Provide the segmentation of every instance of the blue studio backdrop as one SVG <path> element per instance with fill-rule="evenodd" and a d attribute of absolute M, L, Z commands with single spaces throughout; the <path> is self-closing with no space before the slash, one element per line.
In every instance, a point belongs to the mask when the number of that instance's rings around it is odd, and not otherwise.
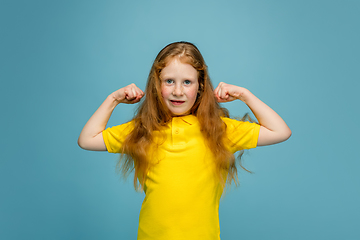
<path fill-rule="evenodd" d="M 0 0 L 0 11 L 1 148 L 0 157 L 0 239 L 9 240 L 32 239 L 136 239 L 139 213 L 144 194 L 134 191 L 131 177 L 125 182 L 114 172 L 118 155 L 101 152 L 89 152 L 78 148 L 77 138 L 87 120 L 109 94 L 126 85 L 134 83 L 144 90 L 148 73 L 156 54 L 168 43 L 183 40 L 195 43 L 204 55 L 214 86 L 223 81 L 247 88 L 281 115 L 291 128 L 294 135 L 287 141 L 277 145 L 249 150 L 244 157 L 244 164 L 253 174 L 239 170 L 240 187 L 230 189 L 220 203 L 221 239 L 226 240 L 240 239 L 249 240 L 360 240 L 360 161 L 358 152 L 359 138 L 360 41 L 360 1 L 353 0 L 335 1 L 316 0 L 294 1 L 277 0 L 173 1 L 156 0 L 128 1 L 105 0 L 101 1 Z M 108 126 L 120 124 L 130 120 L 137 105 L 121 105 L 116 108 Z M 233 116 L 241 116 L 250 110 L 240 101 L 224 104 Z"/>

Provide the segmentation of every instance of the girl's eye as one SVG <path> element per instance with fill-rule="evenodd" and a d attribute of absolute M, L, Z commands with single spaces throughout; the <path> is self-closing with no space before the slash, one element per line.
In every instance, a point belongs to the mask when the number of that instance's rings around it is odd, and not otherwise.
<path fill-rule="evenodd" d="M 172 84 L 174 81 L 171 79 L 167 79 L 165 82 L 168 84 Z"/>
<path fill-rule="evenodd" d="M 191 84 L 191 81 L 190 80 L 186 80 L 185 79 L 184 84 L 187 85 Z"/>

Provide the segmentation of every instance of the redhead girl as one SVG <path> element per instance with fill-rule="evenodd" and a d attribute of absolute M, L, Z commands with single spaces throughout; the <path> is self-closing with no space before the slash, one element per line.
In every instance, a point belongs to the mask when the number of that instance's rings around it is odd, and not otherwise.
<path fill-rule="evenodd" d="M 105 151 L 122 154 L 119 165 L 124 174 L 134 170 L 134 185 L 141 188 L 145 194 L 139 218 L 138 240 L 166 240 L 183 239 L 190 240 L 220 240 L 220 231 L 218 210 L 220 198 L 226 184 L 237 183 L 237 171 L 234 153 L 246 149 L 283 142 L 290 137 L 291 131 L 279 115 L 245 88 L 221 82 L 214 90 L 208 74 L 207 67 L 201 54 L 195 45 L 187 42 L 175 42 L 162 49 L 157 56 L 150 71 L 145 93 L 133 83 L 110 94 L 85 125 L 78 139 L 79 147 L 88 150 Z M 226 110 L 220 107 L 219 103 L 233 101 L 240 100 L 248 105 L 260 124 L 230 119 Z M 127 123 L 106 129 L 107 122 L 116 106 L 120 104 L 133 104 L 142 100 L 135 117 Z"/>

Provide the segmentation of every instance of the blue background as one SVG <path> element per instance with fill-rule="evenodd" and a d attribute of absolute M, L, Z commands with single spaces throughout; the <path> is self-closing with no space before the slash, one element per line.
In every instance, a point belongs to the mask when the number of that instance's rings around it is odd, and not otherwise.
<path fill-rule="evenodd" d="M 1 0 L 0 5 L 1 152 L 0 159 L 0 239 L 135 239 L 143 194 L 134 191 L 131 177 L 126 181 L 121 181 L 114 168 L 118 156 L 110 153 L 84 151 L 77 146 L 77 138 L 84 124 L 106 97 L 115 90 L 133 82 L 143 89 L 153 60 L 160 49 L 171 42 L 183 40 L 195 43 L 203 53 L 215 86 L 221 81 L 246 87 L 281 115 L 294 133 L 288 141 L 277 145 L 250 150 L 245 156 L 244 165 L 255 174 L 239 171 L 241 186 L 230 191 L 224 196 L 220 206 L 221 239 L 280 240 L 284 239 L 351 240 L 360 239 L 360 191 L 359 134 L 360 28 L 360 1 L 353 0 L 335 1 L 256 1 L 117 1 L 113 0 L 93 1 L 19 1 Z M 108 126 L 119 124 L 131 119 L 136 105 L 122 105 L 117 107 Z M 238 101 L 225 104 L 234 116 L 241 116 L 250 110 L 242 103 Z"/>

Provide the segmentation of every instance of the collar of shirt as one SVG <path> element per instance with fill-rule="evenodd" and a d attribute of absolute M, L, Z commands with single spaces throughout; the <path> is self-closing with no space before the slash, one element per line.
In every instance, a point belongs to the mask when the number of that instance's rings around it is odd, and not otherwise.
<path fill-rule="evenodd" d="M 181 120 L 189 125 L 193 125 L 197 123 L 198 121 L 196 116 L 192 115 L 187 115 L 185 116 L 173 117 L 173 120 L 178 120 L 182 119 Z"/>

